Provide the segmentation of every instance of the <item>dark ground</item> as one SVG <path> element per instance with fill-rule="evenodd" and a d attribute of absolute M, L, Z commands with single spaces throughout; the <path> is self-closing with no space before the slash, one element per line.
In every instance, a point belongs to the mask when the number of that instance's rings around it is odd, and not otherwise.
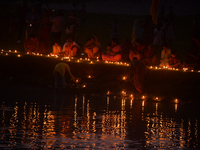
<path fill-rule="evenodd" d="M 38 98 L 44 97 L 47 101 L 49 97 L 52 97 L 55 92 L 54 88 L 54 78 L 53 71 L 54 67 L 60 60 L 60 59 L 37 56 L 29 55 L 23 55 L 22 57 L 18 58 L 16 54 L 10 54 L 6 56 L 2 54 L 0 56 L 0 69 L 1 67 L 0 76 L 1 80 L 0 84 L 1 92 L 1 100 L 24 99 L 28 98 L 34 100 Z M 91 64 L 85 61 L 78 63 L 74 61 L 67 62 L 71 68 L 71 71 L 74 76 L 79 79 L 80 83 L 75 83 L 67 79 L 67 90 L 62 92 L 68 92 L 72 94 L 90 94 L 105 95 L 109 90 L 112 94 L 119 95 L 123 89 L 128 94 L 141 95 L 134 87 L 130 80 L 131 75 L 132 71 L 130 66 L 124 66 L 120 65 L 108 64 L 98 62 Z M 200 73 L 194 72 L 171 71 L 169 70 L 156 70 L 148 69 L 147 74 L 145 78 L 144 89 L 144 94 L 151 96 L 156 96 L 168 98 L 179 98 L 185 101 L 199 101 L 200 91 Z M 122 80 L 123 75 L 128 77 L 127 81 Z M 92 75 L 92 79 L 87 78 L 88 75 Z M 86 86 L 85 88 L 81 87 L 85 84 Z M 61 90 L 57 91 L 61 92 Z"/>

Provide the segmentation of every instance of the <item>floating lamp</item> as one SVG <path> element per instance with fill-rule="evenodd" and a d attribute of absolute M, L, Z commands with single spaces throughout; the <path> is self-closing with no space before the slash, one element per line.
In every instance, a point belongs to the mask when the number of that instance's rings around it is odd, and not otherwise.
<path fill-rule="evenodd" d="M 176 99 L 173 101 L 177 104 L 179 101 L 180 100 Z"/>

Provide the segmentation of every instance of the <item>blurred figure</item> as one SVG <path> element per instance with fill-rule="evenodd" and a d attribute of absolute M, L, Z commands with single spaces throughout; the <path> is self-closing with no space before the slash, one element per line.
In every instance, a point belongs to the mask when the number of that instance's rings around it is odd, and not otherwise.
<path fill-rule="evenodd" d="M 74 41 L 76 41 L 77 35 L 77 30 L 79 25 L 79 21 L 77 17 L 76 18 L 76 14 L 74 10 L 72 10 L 70 11 L 70 15 L 67 19 L 66 24 L 66 31 L 65 29 L 67 37 L 68 38 L 70 38 Z"/>
<path fill-rule="evenodd" d="M 132 62 L 133 58 L 135 58 L 136 56 L 137 60 L 139 60 L 143 59 L 143 55 L 145 47 L 145 45 L 143 45 L 141 40 L 140 39 L 136 39 L 135 42 L 135 46 L 134 44 L 133 49 L 134 50 L 130 51 L 129 56 L 129 58 Z"/>
<path fill-rule="evenodd" d="M 56 55 L 60 55 L 61 51 L 62 53 L 62 48 L 57 41 L 56 44 L 55 42 L 53 46 L 53 50 L 52 54 Z"/>
<path fill-rule="evenodd" d="M 87 10 L 85 8 L 85 4 L 82 4 L 82 9 L 80 10 L 81 20 L 81 26 L 84 27 L 86 22 L 87 14 Z"/>
<path fill-rule="evenodd" d="M 132 49 L 133 51 L 133 46 L 131 42 L 128 38 L 124 38 L 124 41 L 122 45 L 122 59 L 127 61 L 128 59 L 129 61 L 129 54 Z"/>
<path fill-rule="evenodd" d="M 139 91 L 141 94 L 143 91 L 143 89 L 144 79 L 147 72 L 146 67 L 142 60 L 137 60 L 137 58 L 134 58 L 131 63 L 131 67 L 133 74 L 133 76 L 132 81 L 137 91 Z"/>
<path fill-rule="evenodd" d="M 181 61 L 182 63 L 181 58 L 174 49 L 171 53 L 171 57 L 169 59 L 169 66 L 172 68 L 178 68 L 182 67 Z"/>
<path fill-rule="evenodd" d="M 152 16 L 148 15 L 146 18 L 146 20 L 144 24 L 144 43 L 143 41 L 144 45 L 148 45 L 153 43 L 154 38 L 154 34 L 153 34 L 155 26 L 155 25 L 152 20 Z"/>
<path fill-rule="evenodd" d="M 116 18 L 115 18 L 113 23 L 108 24 L 111 26 L 112 30 L 111 36 L 110 39 L 117 38 L 119 38 L 119 31 L 122 24 L 120 23 L 118 23 L 118 19 Z"/>
<path fill-rule="evenodd" d="M 33 34 L 30 34 L 27 39 L 26 39 L 24 43 L 24 47 L 27 53 L 28 52 L 32 53 L 38 50 L 39 44 L 39 40 L 37 36 Z"/>
<path fill-rule="evenodd" d="M 50 18 L 50 21 L 53 23 L 52 26 L 51 30 L 52 34 L 52 38 L 51 42 L 54 43 L 59 42 L 59 43 L 61 42 L 61 38 L 63 25 L 64 19 L 62 15 L 63 15 L 62 11 L 60 10 L 59 10 L 55 12 L 55 16 Z"/>
<path fill-rule="evenodd" d="M 96 59 L 94 58 L 99 57 L 99 53 L 101 46 L 100 42 L 98 41 L 96 36 L 92 35 L 85 45 L 84 48 L 84 52 L 87 53 L 88 57 L 88 58 L 92 59 Z"/>
<path fill-rule="evenodd" d="M 139 40 L 143 41 L 143 34 L 144 32 L 143 27 L 143 23 L 141 19 L 137 19 L 134 23 L 133 27 L 132 36 L 132 40 L 133 46 L 135 44 L 135 40 L 137 39 L 141 39 Z"/>
<path fill-rule="evenodd" d="M 161 52 L 161 58 L 160 63 L 161 61 L 160 66 L 160 67 L 167 66 L 165 67 L 169 67 L 169 59 L 171 55 L 171 51 L 166 44 L 165 46 L 164 44 L 163 49 Z"/>
<path fill-rule="evenodd" d="M 60 80 L 62 84 L 62 88 L 63 90 L 66 89 L 66 84 L 65 80 L 66 72 L 68 73 L 71 78 L 71 80 L 75 80 L 75 78 L 72 74 L 70 70 L 70 69 L 69 65 L 63 62 L 61 62 L 57 64 L 56 65 L 54 69 L 55 81 L 55 90 L 58 90 L 59 86 L 59 84 Z"/>
<path fill-rule="evenodd" d="M 160 47 L 162 43 L 161 38 L 161 25 L 159 22 L 154 30 L 154 38 L 153 45 L 158 47 L 159 45 Z"/>
<path fill-rule="evenodd" d="M 23 0 L 23 5 L 19 8 L 18 13 L 18 32 L 19 30 L 18 34 L 18 38 L 17 43 L 21 43 L 22 34 L 24 29 L 26 25 L 26 17 L 28 13 L 29 11 L 30 13 L 30 8 L 28 6 L 28 0 Z"/>
<path fill-rule="evenodd" d="M 191 46 L 187 54 L 186 53 L 186 57 L 184 63 L 184 67 L 187 67 L 192 69 L 197 68 L 199 68 L 200 62 L 200 56 L 199 58 L 200 54 L 200 35 L 196 34 L 193 37 L 193 41 Z"/>
<path fill-rule="evenodd" d="M 111 51 L 108 52 L 108 54 L 102 54 L 102 60 L 105 61 L 120 61 L 122 57 L 122 49 L 120 44 L 118 38 L 113 38 L 112 41 L 112 45 L 111 43 L 112 47 Z"/>
<path fill-rule="evenodd" d="M 36 7 L 34 4 L 31 9 L 31 12 L 28 13 L 26 17 L 26 21 L 27 25 L 26 30 L 26 39 L 30 34 L 34 33 L 33 34 L 37 35 L 38 34 L 40 19 L 39 14 L 40 13 L 36 12 Z"/>
<path fill-rule="evenodd" d="M 76 56 L 77 54 L 78 49 L 80 48 L 78 44 L 70 38 L 68 38 L 66 42 L 67 43 L 64 43 L 63 47 L 63 51 L 65 54 L 65 56 L 70 57 Z"/>
<path fill-rule="evenodd" d="M 157 65 L 157 59 L 158 61 L 157 56 L 153 48 L 152 49 L 152 44 L 150 44 L 145 48 L 144 53 L 144 61 L 145 65 L 149 65 L 147 66 L 153 65 L 153 66 Z"/>
<path fill-rule="evenodd" d="M 43 43 L 44 45 L 44 53 L 49 53 L 50 51 L 50 37 L 51 27 L 51 23 L 50 18 L 51 12 L 52 11 L 48 10 L 45 9 L 43 13 L 43 17 L 40 29 L 40 43 Z"/>

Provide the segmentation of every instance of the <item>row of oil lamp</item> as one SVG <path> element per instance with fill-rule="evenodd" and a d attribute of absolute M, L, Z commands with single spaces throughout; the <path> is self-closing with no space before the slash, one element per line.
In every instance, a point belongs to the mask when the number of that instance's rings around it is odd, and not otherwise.
<path fill-rule="evenodd" d="M 194 69 L 189 70 L 189 68 L 181 68 L 183 69 L 178 68 L 174 68 L 165 66 L 161 67 L 154 66 L 150 66 L 147 68 L 152 69 L 159 70 L 163 69 L 168 70 L 178 71 L 191 72 L 200 72 L 200 70 L 196 71 L 192 70 Z"/>
<path fill-rule="evenodd" d="M 45 55 L 38 53 L 33 53 L 35 52 L 29 53 L 31 52 L 26 52 L 27 55 L 33 55 L 40 56 L 44 56 L 56 58 L 60 58 L 58 55 L 51 54 Z M 93 60 L 91 60 L 88 58 L 80 58 L 75 61 L 78 62 L 78 63 L 82 61 L 87 61 L 91 63 L 89 64 L 93 64 L 94 62 L 95 61 L 96 62 L 100 62 L 99 57 L 97 57 L 96 60 L 91 61 Z M 103 63 L 110 64 L 115 64 L 119 65 L 130 66 L 130 64 L 125 62 L 118 62 L 106 61 Z M 19 54 L 17 50 L 11 51 L 12 50 L 4 51 L 2 48 L 1 53 L 3 54 L 5 52 L 5 55 L 8 55 L 8 53 L 18 53 L 18 55 L 16 56 L 21 57 L 22 55 L 23 54 Z M 61 56 L 61 60 L 65 60 L 70 61 L 74 59 L 74 57 L 62 57 Z"/>
<path fill-rule="evenodd" d="M 162 69 L 176 71 L 191 72 L 199 72 L 200 74 L 200 70 L 196 71 L 192 69 L 190 70 L 187 68 L 181 68 L 183 69 L 177 68 L 173 68 L 165 66 L 161 67 L 155 66 L 150 66 L 147 68 L 151 69 L 160 70 Z M 125 62 L 118 62 L 106 61 L 103 63 L 110 64 L 115 64 L 119 65 L 130 66 L 130 64 Z M 18 54 L 17 57 L 21 57 L 22 55 L 23 54 L 19 54 L 17 50 L 11 51 L 12 50 L 4 51 L 2 48 L 1 53 L 3 54 L 5 52 L 5 55 L 8 55 L 8 53 L 16 53 Z M 88 58 L 80 58 L 75 61 L 76 62 L 78 63 L 82 61 L 87 61 L 91 64 L 94 64 L 94 59 L 93 61 Z M 25 54 L 30 55 L 43 56 L 45 55 L 37 53 L 31 52 L 33 53 L 28 52 Z M 74 57 L 62 57 L 61 60 L 65 60 L 70 61 L 74 59 Z M 46 55 L 44 56 L 58 58 L 60 57 L 57 55 L 51 54 Z M 95 61 L 98 62 L 100 61 L 98 57 L 97 58 Z"/>

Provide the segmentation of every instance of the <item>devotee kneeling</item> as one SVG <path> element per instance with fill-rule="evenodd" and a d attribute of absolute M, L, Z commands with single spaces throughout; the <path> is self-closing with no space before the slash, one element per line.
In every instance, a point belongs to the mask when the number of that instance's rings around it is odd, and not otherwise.
<path fill-rule="evenodd" d="M 77 54 L 78 49 L 80 48 L 78 44 L 70 38 L 68 38 L 66 42 L 67 43 L 64 43 L 63 47 L 63 51 L 65 54 L 65 55 L 69 57 L 76 56 Z"/>
<path fill-rule="evenodd" d="M 171 51 L 166 44 L 165 46 L 164 44 L 163 49 L 161 52 L 161 58 L 160 63 L 161 61 L 160 66 L 160 67 L 167 66 L 165 67 L 169 67 L 169 59 L 171 55 Z"/>
<path fill-rule="evenodd" d="M 30 34 L 27 38 L 24 43 L 24 47 L 26 51 L 27 52 L 31 52 L 29 53 L 36 52 L 38 50 L 39 46 L 39 41 L 38 37 L 33 34 Z"/>
<path fill-rule="evenodd" d="M 84 51 L 86 54 L 87 52 L 88 58 L 93 59 L 94 59 L 99 56 L 98 53 L 101 47 L 101 45 L 99 41 L 98 41 L 96 36 L 92 35 L 85 45 L 84 47 Z"/>
<path fill-rule="evenodd" d="M 133 74 L 133 76 L 132 81 L 137 91 L 139 91 L 141 94 L 143 91 L 144 78 L 147 72 L 146 67 L 146 66 L 142 60 L 138 60 L 135 56 L 135 59 L 134 57 L 131 63 L 131 67 Z"/>
<path fill-rule="evenodd" d="M 112 41 L 112 45 L 111 43 L 112 47 L 112 48 L 110 52 L 107 53 L 109 54 L 103 54 L 102 56 L 102 60 L 105 61 L 120 61 L 122 57 L 121 52 L 122 54 L 122 49 L 120 43 L 119 45 L 119 41 L 118 38 L 113 38 Z"/>
<path fill-rule="evenodd" d="M 66 72 L 68 73 L 71 78 L 71 80 L 75 81 L 75 78 L 72 74 L 70 70 L 70 69 L 69 65 L 63 62 L 61 62 L 57 64 L 56 65 L 54 69 L 55 81 L 55 90 L 57 90 L 59 86 L 59 80 L 60 80 L 62 84 L 62 88 L 63 90 L 66 89 L 66 84 L 65 80 Z"/>

